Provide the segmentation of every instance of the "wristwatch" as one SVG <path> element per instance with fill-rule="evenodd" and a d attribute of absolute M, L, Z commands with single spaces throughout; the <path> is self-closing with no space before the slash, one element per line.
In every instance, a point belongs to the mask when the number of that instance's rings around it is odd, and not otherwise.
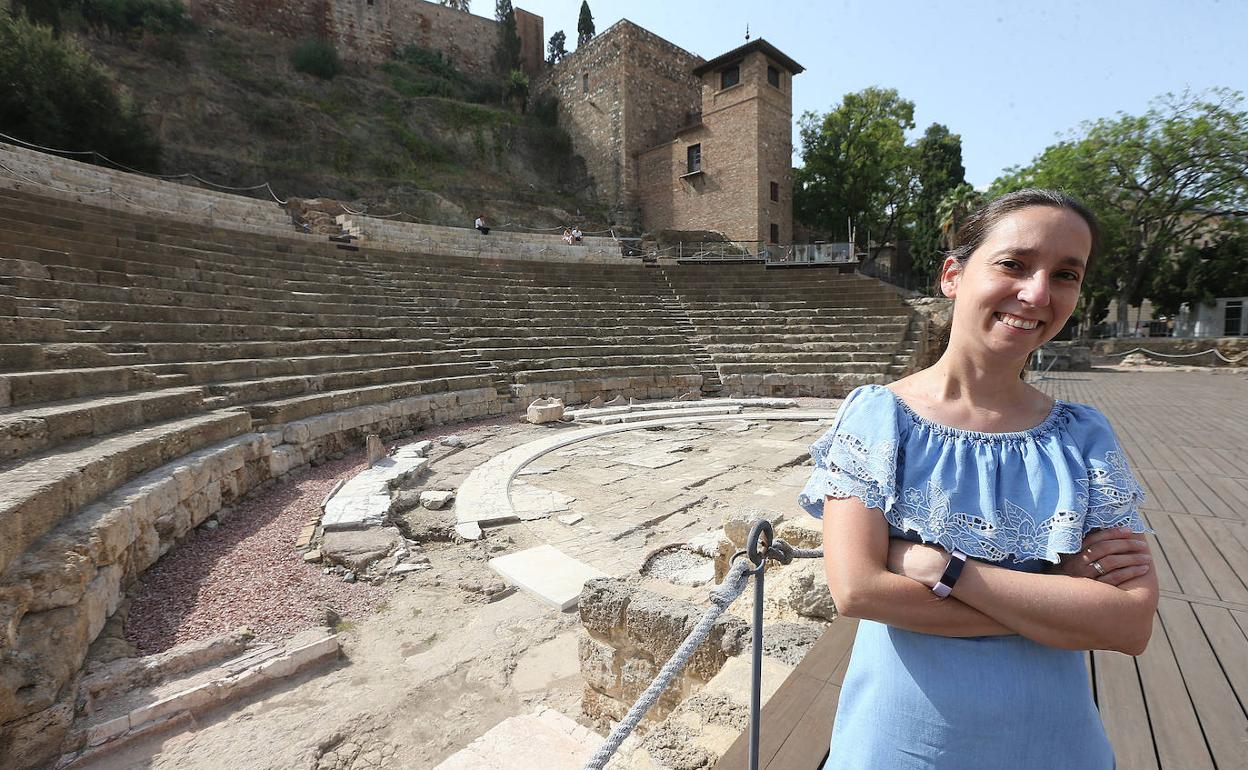
<path fill-rule="evenodd" d="M 931 589 L 938 597 L 944 598 L 950 595 L 965 564 L 967 557 L 965 553 L 955 549 L 951 552 L 949 561 L 940 579 Z"/>

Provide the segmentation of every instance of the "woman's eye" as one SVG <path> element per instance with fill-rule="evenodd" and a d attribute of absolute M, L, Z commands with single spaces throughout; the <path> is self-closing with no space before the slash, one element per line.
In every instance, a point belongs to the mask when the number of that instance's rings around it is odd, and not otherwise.
<path fill-rule="evenodd" d="M 1008 270 L 1013 270 L 1017 269 L 1021 267 L 1020 263 L 1014 260 L 1003 260 L 998 263 L 1000 266 Z"/>
<path fill-rule="evenodd" d="M 1064 280 L 1076 281 L 1080 280 L 1080 276 L 1076 273 L 1069 271 L 1064 271 L 1060 273 L 1059 272 L 1058 277 Z"/>

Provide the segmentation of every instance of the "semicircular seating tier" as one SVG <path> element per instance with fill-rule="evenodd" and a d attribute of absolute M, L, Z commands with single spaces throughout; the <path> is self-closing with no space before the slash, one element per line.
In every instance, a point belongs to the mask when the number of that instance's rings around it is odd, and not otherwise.
<path fill-rule="evenodd" d="M 306 235 L 241 230 L 102 207 L 22 189 L 0 189 L 0 747 L 19 736 L 36 744 L 62 736 L 73 711 L 73 677 L 127 585 L 216 510 L 306 464 L 362 444 L 369 432 L 392 438 L 442 423 L 519 411 L 537 396 L 556 396 L 571 404 L 602 397 L 670 398 L 693 389 L 772 395 L 842 395 L 856 384 L 889 379 L 907 365 L 909 310 L 893 291 L 870 279 L 826 270 L 765 270 L 760 266 L 650 267 L 633 260 L 592 263 L 436 255 L 367 248 L 352 250 Z"/>

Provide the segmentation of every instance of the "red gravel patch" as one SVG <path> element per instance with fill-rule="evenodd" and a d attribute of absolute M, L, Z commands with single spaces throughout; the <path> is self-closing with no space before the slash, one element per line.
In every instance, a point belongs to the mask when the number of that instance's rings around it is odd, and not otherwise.
<path fill-rule="evenodd" d="M 390 589 L 360 583 L 346 584 L 339 575 L 324 575 L 321 566 L 305 564 L 294 545 L 302 528 L 320 516 L 320 505 L 339 478 L 349 478 L 364 469 L 363 452 L 355 452 L 341 460 L 330 461 L 241 504 L 213 531 L 200 531 L 176 547 L 141 576 L 126 623 L 126 638 L 144 654 L 160 652 L 182 642 L 207 638 L 246 625 L 261 639 L 275 641 L 321 623 L 327 605 L 344 617 L 357 616 L 377 605 Z"/>
<path fill-rule="evenodd" d="M 320 517 L 320 505 L 338 480 L 351 478 L 365 468 L 363 451 L 356 451 L 343 458 L 312 469 L 235 507 L 215 531 L 197 531 L 144 572 L 137 587 L 131 591 L 132 602 L 125 628 L 126 638 L 144 654 L 153 654 L 187 641 L 204 639 L 248 625 L 261 640 L 276 641 L 323 622 L 323 607 L 331 607 L 343 617 L 359 617 L 381 602 L 392 588 L 344 582 L 340 575 L 324 575 L 322 566 L 305 564 L 294 544 L 303 527 Z M 515 414 L 453 425 L 438 426 L 402 442 L 439 438 L 456 433 L 468 436 L 490 426 L 516 423 Z"/>

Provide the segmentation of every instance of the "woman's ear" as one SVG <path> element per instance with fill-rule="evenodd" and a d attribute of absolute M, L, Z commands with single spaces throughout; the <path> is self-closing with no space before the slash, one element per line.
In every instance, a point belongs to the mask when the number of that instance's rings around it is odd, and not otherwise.
<path fill-rule="evenodd" d="M 945 260 L 942 266 L 940 274 L 940 287 L 944 295 L 948 298 L 952 299 L 956 298 L 956 292 L 959 279 L 961 274 L 962 266 L 955 257 L 949 256 Z"/>

